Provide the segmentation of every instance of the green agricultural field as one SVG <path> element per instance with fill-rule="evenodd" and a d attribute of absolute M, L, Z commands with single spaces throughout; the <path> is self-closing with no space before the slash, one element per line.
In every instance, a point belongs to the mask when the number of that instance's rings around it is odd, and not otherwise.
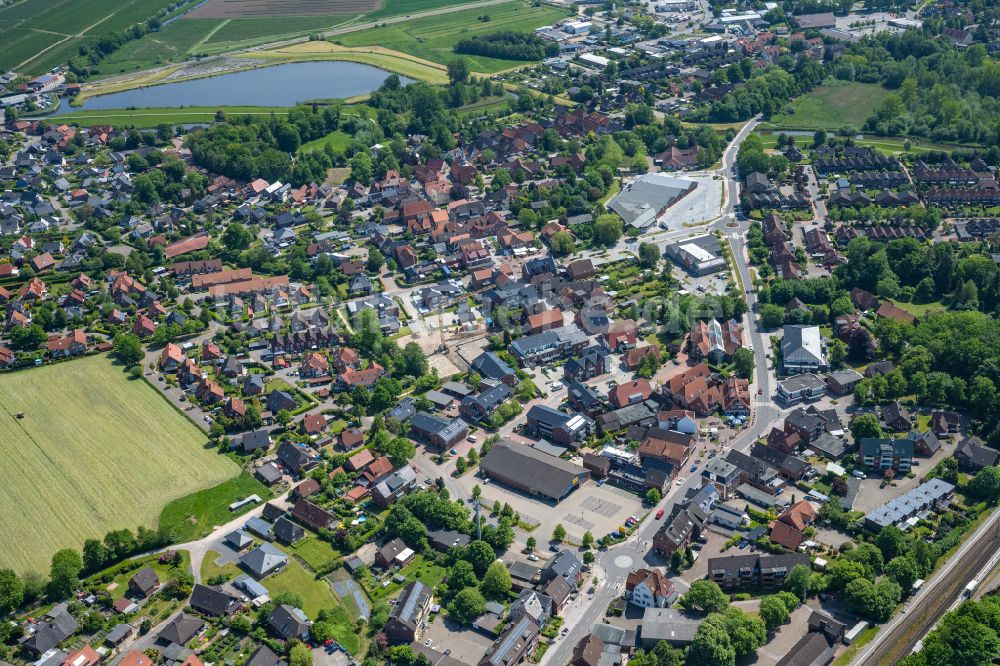
<path fill-rule="evenodd" d="M 331 40 L 348 47 L 373 46 L 382 46 L 436 62 L 446 64 L 458 57 L 453 51 L 454 45 L 462 39 L 498 31 L 529 31 L 569 16 L 567 11 L 546 6 L 533 7 L 522 1 L 517 0 L 483 8 L 470 9 L 439 16 L 434 16 L 338 36 Z M 522 64 L 523 62 L 468 55 L 463 55 L 472 70 L 477 72 L 492 73 Z M 477 20 L 484 15 L 489 15 L 490 21 Z"/>
<path fill-rule="evenodd" d="M 110 110 L 78 111 L 53 117 L 63 122 L 69 122 L 86 127 L 96 125 L 111 124 L 117 126 L 134 126 L 140 128 L 151 128 L 163 124 L 171 125 L 213 122 L 217 110 L 222 110 L 231 117 L 243 115 L 268 116 L 272 114 L 279 115 L 287 115 L 288 111 L 287 107 L 180 107 L 176 108 L 148 108 L 124 110 Z"/>
<path fill-rule="evenodd" d="M 0 10 L 0 25 L 4 46 L 0 50 L 0 69 L 11 69 L 19 66 L 25 73 L 38 74 L 63 63 L 77 54 L 80 45 L 92 41 L 105 34 L 120 31 L 154 16 L 160 9 L 169 5 L 171 0 L 88 0 L 84 3 L 67 0 L 21 0 Z"/>
<path fill-rule="evenodd" d="M 244 513 L 257 505 L 247 505 L 241 511 L 234 513 L 229 511 L 228 506 L 251 495 L 257 495 L 265 502 L 274 495 L 267 487 L 250 474 L 244 471 L 237 476 L 217 485 L 206 488 L 172 501 L 164 507 L 159 519 L 159 528 L 169 532 L 174 542 L 184 542 L 206 536 L 215 526 L 227 523 L 240 513 Z"/>
<path fill-rule="evenodd" d="M 96 356 L 0 376 L 0 526 L 0 543 L 18 545 L 0 550 L 0 565 L 23 571 L 30 569 L 46 570 L 51 554 L 64 547 L 80 548 L 86 538 L 103 536 L 109 529 L 155 527 L 161 512 L 169 502 L 226 481 L 236 475 L 239 467 L 206 446 L 205 436 L 144 381 L 131 381 L 104 357 Z"/>
<path fill-rule="evenodd" d="M 832 80 L 797 98 L 790 103 L 792 111 L 790 114 L 775 114 L 771 119 L 769 125 L 780 129 L 801 129 L 812 130 L 817 129 L 836 130 L 845 126 L 861 129 L 866 121 L 889 92 L 878 84 L 872 84 L 836 81 Z"/>
<path fill-rule="evenodd" d="M 96 69 L 93 79 L 137 71 L 161 65 L 175 59 L 184 59 L 191 48 L 205 40 L 224 24 L 222 20 L 199 19 L 173 21 L 156 32 L 147 35 L 141 39 L 130 42 L 102 61 Z"/>
<path fill-rule="evenodd" d="M 236 18 L 225 20 L 220 26 L 205 42 L 190 49 L 189 54 L 193 56 L 213 55 L 307 35 L 313 32 L 328 30 L 356 21 L 360 15 L 330 15 L 332 16 Z"/>

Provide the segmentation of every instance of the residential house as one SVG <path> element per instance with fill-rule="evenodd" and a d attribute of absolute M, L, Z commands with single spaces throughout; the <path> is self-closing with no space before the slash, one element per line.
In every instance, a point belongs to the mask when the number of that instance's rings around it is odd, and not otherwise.
<path fill-rule="evenodd" d="M 781 587 L 792 568 L 799 565 L 811 568 L 811 562 L 808 555 L 797 553 L 777 555 L 759 553 L 752 554 L 710 558 L 707 566 L 709 579 L 717 583 L 724 589 L 731 589 L 743 586 L 757 586 L 769 589 Z"/>
<path fill-rule="evenodd" d="M 771 541 L 795 552 L 806 539 L 805 530 L 817 520 L 817 514 L 814 508 L 805 500 L 800 500 L 781 513 L 778 518 L 770 523 L 770 532 L 769 537 Z"/>
<path fill-rule="evenodd" d="M 156 573 L 151 567 L 144 567 L 131 577 L 128 582 L 128 590 L 131 595 L 140 598 L 146 598 L 155 592 L 160 587 L 160 582 Z"/>
<path fill-rule="evenodd" d="M 414 437 L 441 450 L 449 449 L 468 435 L 469 426 L 461 419 L 457 418 L 450 420 L 418 411 L 411 420 L 410 427 Z"/>
<path fill-rule="evenodd" d="M 967 473 L 975 473 L 986 467 L 995 466 L 1000 462 L 1000 451 L 984 446 L 982 441 L 974 436 L 968 436 L 955 449 L 954 456 L 958 462 L 960 470 Z"/>
<path fill-rule="evenodd" d="M 544 437 L 560 444 L 566 445 L 576 449 L 592 433 L 594 424 L 593 420 L 583 414 L 568 414 L 542 404 L 532 405 L 526 416 L 526 426 L 528 431 L 540 437 Z"/>
<path fill-rule="evenodd" d="M 630 603 L 641 608 L 667 608 L 678 596 L 673 585 L 664 573 L 658 569 L 649 569 L 641 568 L 629 573 L 626 579 L 626 592 Z"/>
<path fill-rule="evenodd" d="M 395 503 L 398 499 L 412 491 L 416 486 L 416 472 L 411 466 L 406 465 L 401 468 L 379 482 L 371 490 L 371 495 L 377 505 L 386 508 Z"/>
<path fill-rule="evenodd" d="M 694 360 L 707 359 L 717 364 L 721 363 L 731 358 L 736 350 L 743 347 L 743 326 L 733 318 L 724 324 L 713 318 L 708 321 L 700 320 L 696 321 L 692 328 L 689 336 L 691 356 Z"/>
<path fill-rule="evenodd" d="M 860 450 L 863 465 L 880 473 L 898 473 L 905 474 L 912 468 L 914 450 L 913 441 L 908 439 L 862 438 L 860 442 Z"/>
<path fill-rule="evenodd" d="M 477 395 L 468 395 L 463 398 L 459 406 L 459 411 L 464 418 L 471 423 L 477 423 L 489 418 L 499 406 L 512 397 L 511 387 L 503 383 L 499 383 L 494 386 L 487 388 Z"/>
<path fill-rule="evenodd" d="M 207 615 L 214 616 L 229 616 L 235 613 L 242 606 L 240 599 L 215 588 L 195 583 L 189 604 L 193 609 Z"/>
<path fill-rule="evenodd" d="M 910 430 L 912 426 L 912 419 L 908 410 L 897 401 L 895 401 L 882 408 L 882 419 L 888 429 L 894 432 L 906 432 Z"/>
<path fill-rule="evenodd" d="M 404 587 L 392 608 L 383 630 L 390 642 L 408 644 L 419 640 L 426 625 L 433 597 L 432 589 L 419 580 L 410 583 Z"/>
<path fill-rule="evenodd" d="M 508 364 L 501 359 L 493 352 L 484 352 L 474 359 L 471 365 L 471 369 L 483 377 L 498 380 L 509 386 L 515 385 L 518 381 L 516 373 Z"/>
<path fill-rule="evenodd" d="M 303 611 L 289 604 L 280 604 L 268 616 L 266 621 L 268 626 L 282 639 L 286 641 L 296 639 L 303 641 L 309 641 L 309 631 L 312 624 Z"/>
<path fill-rule="evenodd" d="M 291 511 L 292 517 L 307 527 L 315 531 L 328 528 L 338 520 L 335 515 L 308 501 L 308 500 L 301 499 L 296 502 Z"/>

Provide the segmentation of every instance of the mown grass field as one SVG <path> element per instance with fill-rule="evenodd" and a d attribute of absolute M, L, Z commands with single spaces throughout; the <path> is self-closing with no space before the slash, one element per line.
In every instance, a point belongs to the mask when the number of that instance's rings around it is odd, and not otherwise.
<path fill-rule="evenodd" d="M 334 37 L 332 42 L 350 47 L 373 46 L 384 46 L 428 60 L 444 64 L 458 57 L 453 51 L 454 46 L 460 39 L 500 31 L 530 31 L 568 16 L 568 11 L 546 6 L 532 7 L 521 0 L 491 6 L 454 12 L 446 15 L 427 17 Z M 494 73 L 523 63 L 518 61 L 504 60 L 479 56 L 463 55 L 472 71 L 487 73 Z M 490 21 L 477 20 L 484 15 L 489 15 Z"/>
<path fill-rule="evenodd" d="M 171 0 L 91 0 L 82 3 L 72 0 L 22 0 L 0 10 L 0 33 L 3 37 L 3 46 L 0 50 L 0 69 L 8 70 L 24 63 L 21 68 L 25 73 L 38 74 L 64 62 L 78 53 L 79 46 L 108 33 L 120 31 L 155 15 L 160 9 L 169 5 Z"/>
<path fill-rule="evenodd" d="M 300 145 L 299 152 L 310 152 L 324 149 L 326 145 L 330 145 L 336 152 L 344 152 L 351 143 L 352 137 L 343 131 L 337 130 L 325 136 Z"/>
<path fill-rule="evenodd" d="M 274 495 L 268 488 L 249 473 L 244 471 L 237 476 L 221 483 L 184 496 L 172 501 L 163 508 L 159 520 L 159 527 L 170 534 L 174 542 L 185 542 L 206 536 L 218 525 L 224 524 L 240 514 L 255 508 L 259 504 L 248 504 L 239 511 L 230 513 L 228 505 L 252 495 L 257 495 L 265 502 Z"/>
<path fill-rule="evenodd" d="M 372 65 L 401 75 L 435 84 L 448 82 L 445 65 L 402 52 L 379 46 L 346 47 L 324 41 L 300 42 L 280 49 L 252 51 L 253 60 L 266 60 L 271 64 L 328 60 L 342 60 Z"/>
<path fill-rule="evenodd" d="M 889 92 L 880 85 L 832 80 L 793 100 L 790 104 L 792 112 L 788 114 L 775 114 L 767 126 L 781 129 L 834 130 L 847 126 L 860 129 Z"/>
<path fill-rule="evenodd" d="M 183 124 L 212 123 L 217 110 L 222 110 L 233 118 L 243 115 L 265 116 L 274 115 L 287 115 L 288 111 L 287 107 L 179 107 L 177 108 L 148 108 L 124 110 L 109 110 L 79 111 L 52 117 L 62 122 L 69 122 L 86 127 L 96 125 L 111 124 L 117 126 L 131 125 L 140 128 L 151 128 L 163 123 L 172 125 Z"/>
<path fill-rule="evenodd" d="M 896 154 L 929 152 L 934 151 L 952 151 L 958 149 L 966 149 L 973 148 L 977 146 L 933 142 L 918 138 L 894 137 L 881 137 L 869 134 L 855 140 L 856 145 L 874 148 L 886 154 Z M 781 129 L 758 131 L 754 132 L 761 137 L 764 148 L 769 149 L 777 149 L 777 140 Z M 811 148 L 813 137 L 809 136 L 796 136 L 796 144 L 803 149 Z M 908 139 L 911 148 L 906 152 L 904 144 Z"/>
<path fill-rule="evenodd" d="M 171 501 L 224 482 L 238 474 L 237 465 L 206 446 L 203 434 L 144 381 L 131 381 L 104 357 L 95 356 L 0 376 L 0 518 L 0 542 L 9 546 L 0 550 L 0 564 L 17 570 L 46 569 L 51 554 L 63 547 L 81 548 L 85 538 L 101 537 L 110 529 L 156 526 L 162 509 Z"/>

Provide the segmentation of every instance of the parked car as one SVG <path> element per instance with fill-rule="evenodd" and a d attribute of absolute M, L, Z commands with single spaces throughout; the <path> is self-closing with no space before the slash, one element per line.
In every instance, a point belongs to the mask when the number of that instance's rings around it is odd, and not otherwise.
<path fill-rule="evenodd" d="M 664 514 L 664 509 L 660 508 L 656 513 L 654 518 L 658 520 L 662 518 Z"/>

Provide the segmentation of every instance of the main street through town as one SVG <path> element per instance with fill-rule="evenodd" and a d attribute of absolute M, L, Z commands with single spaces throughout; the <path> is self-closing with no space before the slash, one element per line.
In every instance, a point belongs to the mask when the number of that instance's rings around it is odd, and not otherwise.
<path fill-rule="evenodd" d="M 558 639 L 546 652 L 541 664 L 556 666 L 570 662 L 574 646 L 591 632 L 594 625 L 602 622 L 604 612 L 610 602 L 623 594 L 626 577 L 633 569 L 645 566 L 665 566 L 666 562 L 650 550 L 653 536 L 662 523 L 652 518 L 657 508 L 662 508 L 668 516 L 674 504 L 683 499 L 687 490 L 700 486 L 698 475 L 691 475 L 679 486 L 674 484 L 658 506 L 653 508 L 637 530 L 624 542 L 597 553 L 593 574 L 599 581 L 590 594 L 591 584 L 587 581 L 575 603 L 570 604 L 563 612 L 564 626 L 570 630 Z M 767 357 L 768 341 L 758 326 L 754 312 L 756 301 L 745 253 L 745 235 L 750 222 L 737 220 L 736 210 L 739 194 L 739 182 L 735 167 L 735 159 L 740 145 L 758 123 L 755 118 L 743 127 L 725 151 L 718 174 L 726 180 L 726 199 L 719 217 L 701 229 L 702 233 L 710 229 L 718 231 L 730 242 L 734 266 L 747 300 L 750 338 L 755 356 L 756 366 L 754 384 L 751 388 L 756 395 L 754 415 L 748 425 L 726 445 L 730 448 L 743 451 L 766 432 L 779 416 L 779 410 L 771 400 L 771 374 Z M 674 578 L 679 592 L 684 592 L 684 582 Z"/>

